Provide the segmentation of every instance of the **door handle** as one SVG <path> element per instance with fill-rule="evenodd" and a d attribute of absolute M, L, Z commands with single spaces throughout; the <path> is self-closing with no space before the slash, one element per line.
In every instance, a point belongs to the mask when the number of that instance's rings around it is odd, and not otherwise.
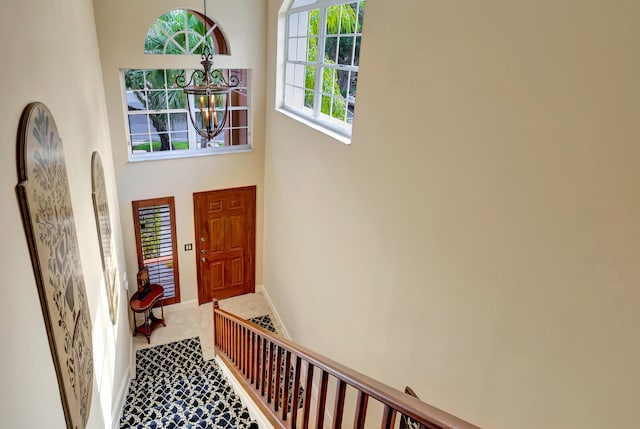
<path fill-rule="evenodd" d="M 204 257 L 202 257 L 201 260 L 201 262 L 206 262 L 206 258 Z"/>
<path fill-rule="evenodd" d="M 206 252 L 206 250 L 205 249 L 201 249 L 200 253 L 203 254 L 207 253 Z"/>

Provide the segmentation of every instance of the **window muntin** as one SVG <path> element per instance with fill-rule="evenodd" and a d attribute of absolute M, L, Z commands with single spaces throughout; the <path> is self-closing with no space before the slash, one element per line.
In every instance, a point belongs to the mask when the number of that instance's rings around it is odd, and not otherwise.
<path fill-rule="evenodd" d="M 245 69 L 224 69 L 219 72 L 228 80 L 231 73 L 239 78 L 239 84 L 229 94 L 229 109 L 224 131 L 211 142 L 205 144 L 194 129 L 188 117 L 189 112 L 185 94 L 175 83 L 176 77 L 183 73 L 182 69 L 128 69 L 123 71 L 125 100 L 126 104 L 129 141 L 129 160 L 148 159 L 149 155 L 177 156 L 216 151 L 216 149 L 242 146 L 249 147 L 249 71 Z M 191 106 L 199 106 L 198 101 L 191 100 Z M 191 113 L 198 118 L 200 111 L 196 110 Z M 186 75 L 190 76 L 193 70 L 185 70 Z"/>
<path fill-rule="evenodd" d="M 225 37 L 217 23 L 206 17 L 202 13 L 188 9 L 174 9 L 163 14 L 158 19 L 149 29 L 145 38 L 144 49 L 145 54 L 202 54 L 207 42 L 215 54 L 229 54 Z"/>
<path fill-rule="evenodd" d="M 364 8 L 364 1 L 326 0 L 296 0 L 287 12 L 286 33 L 286 58 L 284 92 L 284 107 L 350 137 L 354 115 Z"/>
<path fill-rule="evenodd" d="M 139 269 L 146 265 L 149 271 L 150 283 L 159 284 L 164 287 L 164 305 L 180 303 L 180 293 L 178 259 L 175 219 L 175 208 L 174 197 L 164 197 L 146 200 L 132 201 Z"/>

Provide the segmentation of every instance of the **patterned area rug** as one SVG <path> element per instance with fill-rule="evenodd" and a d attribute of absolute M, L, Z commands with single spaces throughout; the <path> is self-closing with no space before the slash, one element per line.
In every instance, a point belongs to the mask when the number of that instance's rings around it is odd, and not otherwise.
<path fill-rule="evenodd" d="M 277 334 L 278 333 L 275 328 L 269 315 L 265 315 L 256 317 L 252 318 L 246 320 L 269 331 Z"/>
<path fill-rule="evenodd" d="M 192 338 L 184 340 L 140 350 L 136 354 L 136 378 L 132 380 L 120 422 L 120 428 L 153 429 L 176 428 L 199 429 L 258 429 L 257 424 L 251 419 L 247 410 L 229 384 L 215 361 L 204 361 L 199 338 Z"/>

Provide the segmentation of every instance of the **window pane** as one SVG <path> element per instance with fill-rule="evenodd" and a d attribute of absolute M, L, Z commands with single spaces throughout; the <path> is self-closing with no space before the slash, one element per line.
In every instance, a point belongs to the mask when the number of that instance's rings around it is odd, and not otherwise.
<path fill-rule="evenodd" d="M 248 106 L 247 91 L 246 89 L 236 89 L 238 90 L 234 90 L 231 92 L 231 96 L 230 105 L 233 106 Z"/>
<path fill-rule="evenodd" d="M 147 103 L 148 101 L 148 110 L 163 110 L 167 109 L 167 93 L 163 90 L 159 91 L 155 90 L 147 92 L 148 98 Z"/>
<path fill-rule="evenodd" d="M 133 152 L 140 151 L 145 152 L 149 152 L 150 148 L 149 137 L 148 133 L 143 135 L 131 135 L 131 143 Z"/>
<path fill-rule="evenodd" d="M 305 67 L 304 65 L 296 64 L 295 67 L 295 78 L 294 85 L 298 87 L 304 87 L 305 83 Z"/>
<path fill-rule="evenodd" d="M 360 0 L 359 4 L 358 15 L 357 19 L 356 32 L 358 33 L 362 33 L 363 19 L 364 12 L 365 6 L 365 2 Z"/>
<path fill-rule="evenodd" d="M 299 38 L 298 40 L 297 53 L 297 60 L 300 61 L 305 61 L 307 58 L 307 51 L 308 43 L 307 38 Z"/>
<path fill-rule="evenodd" d="M 167 104 L 169 109 L 187 109 L 186 102 L 186 94 L 181 90 L 173 90 L 167 92 Z"/>
<path fill-rule="evenodd" d="M 336 64 L 338 48 L 338 37 L 327 37 L 325 41 L 325 53 L 324 62 L 331 64 Z"/>
<path fill-rule="evenodd" d="M 339 37 L 339 45 L 338 62 L 339 64 L 350 65 L 352 64 L 353 52 L 353 47 L 354 39 L 351 35 L 346 37 Z"/>
<path fill-rule="evenodd" d="M 188 133 L 184 132 L 170 134 L 171 144 L 174 150 L 189 150 Z"/>
<path fill-rule="evenodd" d="M 285 83 L 291 85 L 294 83 L 295 73 L 294 74 L 295 66 L 295 65 L 291 63 L 287 63 L 286 65 L 285 78 Z"/>
<path fill-rule="evenodd" d="M 341 28 L 340 30 L 341 34 L 352 34 L 355 32 L 357 20 L 357 4 L 356 2 L 348 4 L 342 5 L 342 9 Z"/>
<path fill-rule="evenodd" d="M 353 65 L 358 66 L 359 66 L 360 44 L 361 46 L 361 36 L 356 36 L 355 42 L 355 46 L 354 63 Z"/>
<path fill-rule="evenodd" d="M 318 36 L 319 34 L 319 24 L 320 10 L 316 9 L 314 10 L 309 11 L 308 28 L 308 35 L 311 36 Z"/>
<path fill-rule="evenodd" d="M 332 117 L 343 121 L 345 120 L 347 108 L 347 103 L 346 99 L 340 96 L 338 96 L 333 98 L 332 103 Z"/>
<path fill-rule="evenodd" d="M 295 38 L 290 38 L 288 42 L 288 51 L 287 56 L 288 60 L 293 61 L 295 61 L 297 57 L 297 39 Z"/>
<path fill-rule="evenodd" d="M 311 109 L 313 109 L 314 103 L 314 92 L 310 90 L 305 90 L 305 94 L 304 107 Z"/>
<path fill-rule="evenodd" d="M 165 73 L 163 69 L 150 69 L 145 71 L 146 88 L 151 89 L 165 89 Z"/>
<path fill-rule="evenodd" d="M 310 12 L 307 11 L 297 14 L 299 17 L 298 24 L 298 35 L 301 36 L 307 36 L 308 34 L 309 18 L 309 13 Z"/>
<path fill-rule="evenodd" d="M 338 84 L 340 94 L 344 97 L 347 97 L 350 84 L 350 72 L 345 70 L 337 70 L 337 86 Z"/>
<path fill-rule="evenodd" d="M 170 70 L 166 70 L 166 74 L 167 88 L 179 88 L 177 84 L 176 83 L 176 79 L 183 74 L 185 79 L 189 78 L 188 77 L 184 70 L 180 69 L 168 69 Z"/>
<path fill-rule="evenodd" d="M 151 130 L 153 132 L 163 132 L 167 131 L 168 116 L 165 112 L 164 114 L 151 114 L 149 115 Z"/>
<path fill-rule="evenodd" d="M 187 113 L 169 113 L 170 121 L 170 125 L 171 131 L 187 131 L 188 127 L 187 123 L 188 119 L 187 117 Z"/>
<path fill-rule="evenodd" d="M 329 115 L 331 106 L 331 97 L 326 95 L 323 95 L 321 99 L 321 112 L 327 115 Z"/>
<path fill-rule="evenodd" d="M 322 92 L 328 95 L 333 94 L 340 91 L 336 84 L 336 77 L 337 73 L 335 69 L 323 68 L 323 85 Z"/>
<path fill-rule="evenodd" d="M 314 37 L 308 39 L 307 57 L 307 61 L 311 62 L 315 62 L 317 60 L 318 44 L 318 38 Z"/>
<path fill-rule="evenodd" d="M 129 118 L 129 129 L 131 134 L 147 133 L 149 132 L 149 128 L 147 115 L 142 114 L 140 115 L 129 115 L 128 120 Z"/>
<path fill-rule="evenodd" d="M 144 91 L 127 91 L 126 94 L 127 102 L 127 106 L 129 111 L 142 110 L 146 110 L 146 97 Z"/>
<path fill-rule="evenodd" d="M 306 66 L 305 77 L 305 88 L 313 90 L 315 87 L 315 85 L 316 67 L 310 66 Z"/>
<path fill-rule="evenodd" d="M 331 6 L 327 8 L 326 19 L 326 35 L 334 34 L 338 34 L 339 30 L 341 9 L 340 6 Z"/>
<path fill-rule="evenodd" d="M 285 85 L 285 104 L 291 106 L 293 106 L 293 87 L 289 85 Z"/>
<path fill-rule="evenodd" d="M 230 112 L 229 119 L 229 127 L 233 127 L 235 128 L 242 127 L 246 127 L 248 123 L 248 110 L 234 110 Z"/>
<path fill-rule="evenodd" d="M 144 89 L 144 75 L 142 70 L 125 70 L 124 73 L 125 83 L 125 87 L 127 90 L 131 90 Z"/>
<path fill-rule="evenodd" d="M 300 88 L 294 88 L 294 107 L 299 108 L 297 109 L 302 109 L 302 108 L 304 104 L 304 90 Z"/>
<path fill-rule="evenodd" d="M 289 14 L 288 29 L 288 35 L 289 37 L 293 37 L 298 36 L 298 22 L 299 14 L 291 14 L 290 16 Z"/>

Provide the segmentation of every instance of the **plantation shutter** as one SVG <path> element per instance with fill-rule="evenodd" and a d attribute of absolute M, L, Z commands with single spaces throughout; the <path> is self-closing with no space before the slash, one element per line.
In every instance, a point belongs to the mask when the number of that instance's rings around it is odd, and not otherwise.
<path fill-rule="evenodd" d="M 177 257 L 175 233 L 174 197 L 166 197 L 149 200 L 133 201 L 134 220 L 136 225 L 136 239 L 138 250 L 138 260 L 140 267 L 147 266 L 149 271 L 149 276 L 151 284 L 160 284 L 164 289 L 165 304 L 179 302 L 178 264 Z"/>

